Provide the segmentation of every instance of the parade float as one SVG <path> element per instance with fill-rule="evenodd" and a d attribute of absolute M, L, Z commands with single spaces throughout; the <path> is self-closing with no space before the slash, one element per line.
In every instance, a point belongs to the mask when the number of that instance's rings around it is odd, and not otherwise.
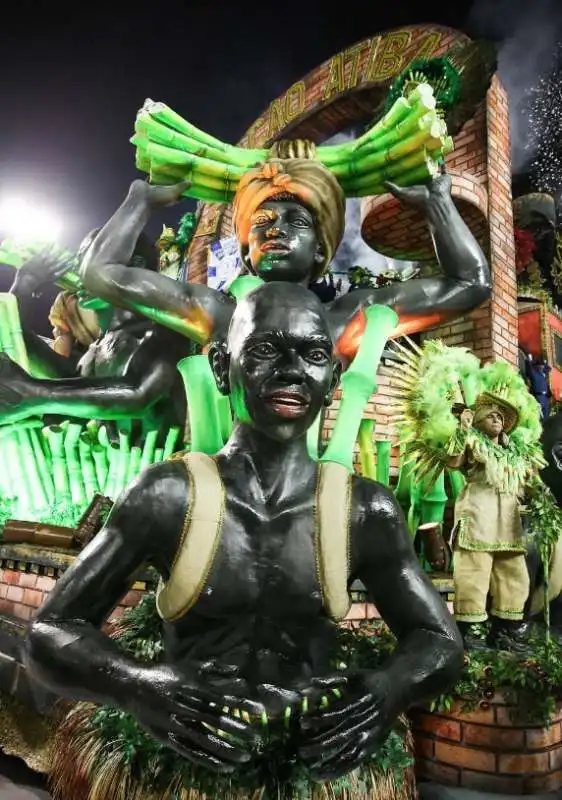
<path fill-rule="evenodd" d="M 274 103 L 235 149 L 203 133 L 162 104 L 146 104 L 136 124 L 137 165 L 159 184 L 189 179 L 189 194 L 201 201 L 191 244 L 185 236 L 178 248 L 188 245 L 187 274 L 192 283 L 206 278 L 210 244 L 230 237 L 235 186 L 249 168 L 271 157 L 274 141 L 288 135 L 317 141 L 351 123 L 377 122 L 347 146 L 316 147 L 316 158 L 333 172 L 346 194 L 364 196 L 363 236 L 373 247 L 394 257 L 417 259 L 433 273 L 435 260 L 420 212 L 386 193 L 386 179 L 406 188 L 436 176 L 443 156 L 452 179 L 452 194 L 464 220 L 489 256 L 493 279 L 491 302 L 422 336 L 437 336 L 450 345 L 467 344 L 481 359 L 502 358 L 514 364 L 516 353 L 514 250 L 498 216 L 511 201 L 505 187 L 507 105 L 502 87 L 494 76 L 486 100 L 482 99 L 489 77 L 485 68 L 474 100 L 474 82 L 467 82 L 468 97 L 461 92 L 462 80 L 448 97 L 458 49 L 467 39 L 449 29 L 415 27 L 387 33 L 340 53 Z M 1 479 L 5 502 L 0 594 L 4 659 L 0 673 L 3 690 L 49 710 L 55 698 L 30 687 L 18 653 L 23 628 L 80 550 L 99 531 L 117 494 L 145 467 L 186 449 L 213 454 L 226 442 L 232 427 L 232 410 L 210 382 L 206 356 L 193 356 L 178 365 L 185 383 L 190 419 L 186 429 L 157 430 L 146 427 L 136 440 L 121 424 L 115 438 L 100 421 L 63 421 L 47 426 L 38 418 L 4 426 L 12 470 Z M 557 700 L 558 674 L 551 668 L 552 652 L 546 645 L 531 663 L 511 654 L 469 656 L 463 677 L 451 694 L 439 698 L 434 707 L 414 715 L 420 776 L 495 791 L 496 787 L 557 788 L 556 761 L 560 748 L 556 734 L 557 710 L 541 706 L 541 718 L 516 729 L 517 736 L 502 735 L 508 713 L 508 694 L 522 685 L 524 675 L 533 697 L 533 674 L 548 674 L 554 704 Z M 397 390 L 391 370 L 377 370 L 381 361 L 393 362 L 384 348 L 397 323 L 391 309 L 372 306 L 361 321 L 361 338 L 335 404 L 317 419 L 309 435 L 309 454 L 322 461 L 338 463 L 392 487 L 406 513 L 412 536 L 425 529 L 442 531 L 448 507 L 463 488 L 453 474 L 441 469 L 431 484 L 417 479 L 394 446 L 390 412 Z M 161 631 L 156 624 L 152 597 L 158 577 L 150 571 L 142 573 L 107 620 L 127 651 L 151 662 L 161 653 Z M 354 602 L 343 625 L 342 643 L 353 649 L 355 662 L 376 664 L 395 647 L 393 638 L 379 622 L 362 585 L 355 585 Z M 114 757 L 120 766 L 153 763 L 154 745 L 131 721 L 103 709 L 96 718 L 98 741 L 90 744 L 98 764 L 104 755 L 103 740 L 118 742 Z M 406 729 L 402 726 L 386 745 L 373 778 L 381 797 L 415 797 Z M 5 297 L 2 349 L 29 370 L 13 298 Z M 446 599 L 452 599 L 453 580 L 441 549 L 436 559 L 431 538 L 420 532 L 423 560 Z M 160 240 L 162 273 L 179 278 L 177 237 L 166 230 Z M 157 322 L 183 332 L 185 325 L 162 310 L 137 305 L 135 310 Z M 504 751 L 469 730 L 474 720 L 501 733 Z M 257 284 L 254 276 L 243 276 L 228 289 L 239 298 Z M 441 62 L 440 80 L 427 83 L 429 55 Z M 62 284 L 83 293 L 78 273 L 67 272 Z M 57 762 L 60 795 L 70 787 L 61 758 Z M 4 260 L 19 266 L 25 258 L 7 245 Z M 39 746 L 28 744 L 17 753 L 33 761 Z M 353 784 L 340 787 L 354 798 L 362 787 Z M 530 779 L 520 777 L 529 770 L 528 751 L 535 758 Z M 443 114 L 455 135 L 455 147 L 443 122 Z M 102 309 L 105 302 L 89 298 L 84 302 Z M 160 784 L 171 774 L 155 769 Z M 351 628 L 360 636 L 346 639 L 343 631 Z M 453 46 L 454 58 L 441 58 Z M 68 721 L 59 736 L 69 736 Z M 464 710 L 472 702 L 479 710 Z M 416 69 L 403 69 L 413 60 Z"/>

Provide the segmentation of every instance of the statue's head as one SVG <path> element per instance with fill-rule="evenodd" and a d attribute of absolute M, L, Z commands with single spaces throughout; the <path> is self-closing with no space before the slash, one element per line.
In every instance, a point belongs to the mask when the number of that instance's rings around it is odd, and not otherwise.
<path fill-rule="evenodd" d="M 257 168 L 251 170 L 240 179 L 233 206 L 233 226 L 240 245 L 242 259 L 248 269 L 266 281 L 286 281 L 307 286 L 323 276 L 343 236 L 345 223 L 345 198 L 339 183 L 329 169 L 313 158 L 314 150 L 308 148 L 306 157 L 273 158 Z"/>
<path fill-rule="evenodd" d="M 557 503 L 562 507 L 562 412 L 547 418 L 544 422 L 541 440 L 544 455 L 547 465 L 541 472 L 541 476 L 543 480 L 551 490 L 556 499 Z"/>
<path fill-rule="evenodd" d="M 239 302 L 232 318 L 226 345 L 215 344 L 210 347 L 209 357 L 219 390 L 224 394 L 230 394 L 237 418 L 277 441 L 288 441 L 304 435 L 324 406 L 330 404 L 339 379 L 341 368 L 333 356 L 333 343 L 321 301 L 311 292 L 303 287 L 285 282 L 272 282 L 259 287 Z"/>

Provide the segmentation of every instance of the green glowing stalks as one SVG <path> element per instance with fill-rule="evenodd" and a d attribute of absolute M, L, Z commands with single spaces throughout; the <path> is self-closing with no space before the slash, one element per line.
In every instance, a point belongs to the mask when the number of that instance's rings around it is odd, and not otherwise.
<path fill-rule="evenodd" d="M 116 490 L 119 465 L 119 457 L 120 451 L 119 446 L 115 443 L 111 443 L 106 450 L 109 466 L 106 482 L 104 489 L 104 495 L 112 499 L 116 499 Z"/>
<path fill-rule="evenodd" d="M 15 350 L 11 333 L 10 322 L 8 315 L 8 309 L 4 303 L 0 303 L 0 350 L 14 360 Z"/>
<path fill-rule="evenodd" d="M 223 426 L 218 407 L 220 395 L 208 359 L 207 355 L 195 355 L 183 359 L 178 363 L 177 367 L 182 377 L 186 394 L 191 433 L 191 449 L 195 452 L 201 452 L 213 455 L 221 449 L 224 443 L 223 436 Z"/>
<path fill-rule="evenodd" d="M 175 426 L 170 428 L 166 437 L 164 444 L 162 458 L 164 460 L 168 459 L 173 453 L 181 432 L 179 427 Z"/>
<path fill-rule="evenodd" d="M 119 432 L 119 447 L 117 463 L 118 463 L 114 491 L 114 497 L 119 496 L 124 489 L 126 485 L 129 466 L 130 450 L 130 443 L 128 434 L 122 429 Z"/>
<path fill-rule="evenodd" d="M 377 458 L 376 459 L 376 480 L 386 486 L 390 486 L 390 467 L 392 442 L 379 439 L 376 443 Z"/>
<path fill-rule="evenodd" d="M 328 447 L 322 457 L 322 461 L 333 461 L 347 467 L 352 473 L 354 447 L 365 407 L 377 386 L 376 375 L 384 347 L 390 334 L 395 330 L 398 320 L 398 315 L 390 307 L 373 305 L 365 309 L 366 325 L 356 357 L 341 379 L 342 393 L 339 412 Z"/>
<path fill-rule="evenodd" d="M 142 448 L 135 446 L 131 448 L 129 460 L 129 465 L 126 482 L 126 485 L 130 484 L 137 476 L 141 470 Z"/>
<path fill-rule="evenodd" d="M 64 449 L 69 478 L 72 503 L 77 506 L 81 506 L 87 504 L 85 489 L 82 478 L 82 474 L 80 462 L 78 454 L 78 444 L 80 435 L 82 431 L 82 425 L 76 423 L 68 424 L 68 426 L 64 440 Z"/>
<path fill-rule="evenodd" d="M 29 373 L 30 367 L 22 330 L 17 299 L 15 295 L 8 293 L 0 294 L 0 301 L 6 308 L 8 321 L 12 337 L 13 352 L 12 357 L 16 363 Z"/>
<path fill-rule="evenodd" d="M 64 431 L 61 426 L 53 425 L 43 430 L 44 431 L 50 447 L 52 458 L 53 479 L 54 483 L 56 501 L 60 503 L 71 503 L 71 490 L 64 455 Z"/>
<path fill-rule="evenodd" d="M 87 502 L 90 503 L 95 495 L 99 490 L 99 486 L 93 457 L 91 440 L 89 432 L 85 432 L 80 435 L 78 446 L 81 469 L 84 482 L 85 492 Z"/>
<path fill-rule="evenodd" d="M 155 447 L 158 435 L 158 430 L 149 430 L 146 435 L 142 451 L 140 469 L 143 470 L 151 464 L 153 464 Z"/>
<path fill-rule="evenodd" d="M 156 448 L 154 452 L 154 463 L 157 463 L 162 462 L 163 458 L 163 448 Z"/>
<path fill-rule="evenodd" d="M 23 464 L 26 482 L 28 487 L 31 504 L 31 508 L 38 509 L 45 509 L 49 504 L 49 498 L 46 492 L 40 476 L 40 469 L 37 463 L 33 446 L 29 430 L 20 430 L 15 434 L 18 447 L 19 458 Z"/>
<path fill-rule="evenodd" d="M 445 489 L 445 477 L 444 470 L 440 470 L 438 475 L 428 492 L 422 492 L 420 503 L 420 514 L 421 524 L 434 523 L 438 523 L 442 526 L 447 500 L 447 495 Z"/>
<path fill-rule="evenodd" d="M 373 437 L 375 421 L 367 418 L 361 420 L 358 437 L 361 468 L 361 475 L 375 481 L 376 476 L 375 459 L 373 444 Z"/>
<path fill-rule="evenodd" d="M 109 468 L 106 448 L 99 444 L 95 444 L 92 448 L 92 453 L 99 490 L 105 493 L 105 490 L 108 478 Z"/>

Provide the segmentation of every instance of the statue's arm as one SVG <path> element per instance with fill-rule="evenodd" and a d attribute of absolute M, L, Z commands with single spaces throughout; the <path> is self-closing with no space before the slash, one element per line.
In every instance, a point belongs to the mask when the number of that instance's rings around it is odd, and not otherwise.
<path fill-rule="evenodd" d="M 491 277 L 489 265 L 481 248 L 459 213 L 451 197 L 449 175 L 439 175 L 428 187 L 423 186 L 406 188 L 392 187 L 392 192 L 409 204 L 419 207 L 425 215 L 434 246 L 437 260 L 444 274 L 439 277 L 414 279 L 379 288 L 359 289 L 336 299 L 330 306 L 338 336 L 342 335 L 349 322 L 367 306 L 375 303 L 392 307 L 400 317 L 396 335 L 410 334 L 426 330 L 452 318 L 462 315 L 479 306 L 489 298 L 491 293 Z"/>
<path fill-rule="evenodd" d="M 100 629 L 111 611 L 130 588 L 143 564 L 150 562 L 160 565 L 154 550 L 156 541 L 165 555 L 174 520 L 169 499 L 178 493 L 178 481 L 183 482 L 183 489 L 187 492 L 186 480 L 178 477 L 182 465 L 172 462 L 150 468 L 128 489 L 115 506 L 106 525 L 59 580 L 29 628 L 24 645 L 25 665 L 32 677 L 63 697 L 130 708 L 135 705 L 135 687 L 140 685 L 148 667 L 128 656 Z M 177 530 L 181 531 L 181 506 Z"/>
<path fill-rule="evenodd" d="M 203 344 L 214 335 L 221 335 L 227 329 L 234 306 L 232 298 L 208 287 L 204 284 L 184 283 L 150 270 L 127 266 L 134 250 L 135 243 L 149 219 L 154 208 L 154 198 L 159 190 L 171 190 L 175 187 L 152 187 L 141 181 L 134 181 L 125 200 L 95 238 L 85 255 L 80 267 L 80 273 L 85 289 L 94 296 L 100 297 L 115 306 L 139 312 Z"/>
<path fill-rule="evenodd" d="M 372 600 L 384 620 L 398 639 L 397 648 L 382 668 L 389 674 L 397 712 L 404 711 L 411 706 L 444 692 L 459 676 L 463 663 L 463 644 L 457 627 L 440 596 L 420 566 L 401 510 L 393 494 L 381 485 L 362 478 L 359 489 L 359 522 L 353 544 L 356 575 L 363 581 Z"/>
<path fill-rule="evenodd" d="M 93 377 L 75 377 L 50 380 L 31 377 L 6 357 L 0 358 L 0 419 L 3 423 L 14 422 L 36 415 L 57 414 L 83 418 L 118 419 L 139 416 L 169 392 L 176 377 L 176 364 L 170 361 L 143 344 L 129 365 L 123 377 L 119 378 Z"/>

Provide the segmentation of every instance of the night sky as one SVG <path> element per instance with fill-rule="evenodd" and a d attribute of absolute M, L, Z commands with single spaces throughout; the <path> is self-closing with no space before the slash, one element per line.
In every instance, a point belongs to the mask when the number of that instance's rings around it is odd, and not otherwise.
<path fill-rule="evenodd" d="M 486 32 L 497 37 L 512 36 L 514 14 L 505 15 L 505 0 L 430 2 L 343 2 L 308 0 L 268 3 L 194 1 L 176 2 L 100 2 L 93 4 L 13 0 L 0 28 L 0 198 L 21 195 L 44 205 L 64 221 L 63 244 L 74 249 L 91 228 L 103 224 L 120 202 L 136 173 L 133 147 L 129 143 L 136 112 L 147 97 L 163 101 L 198 126 L 226 141 L 235 142 L 269 103 L 309 71 L 341 49 L 388 28 L 417 23 L 436 23 L 458 28 L 470 34 Z M 535 22 L 543 6 L 556 7 L 556 0 L 531 3 Z M 0 274 L 0 290 L 6 290 L 10 272 Z M 158 233 L 165 218 L 156 220 L 150 233 Z M 180 213 L 176 207 L 167 218 L 176 221 Z M 509 7 L 520 6 L 519 0 L 510 0 Z M 551 14 L 543 20 L 552 28 Z"/>

